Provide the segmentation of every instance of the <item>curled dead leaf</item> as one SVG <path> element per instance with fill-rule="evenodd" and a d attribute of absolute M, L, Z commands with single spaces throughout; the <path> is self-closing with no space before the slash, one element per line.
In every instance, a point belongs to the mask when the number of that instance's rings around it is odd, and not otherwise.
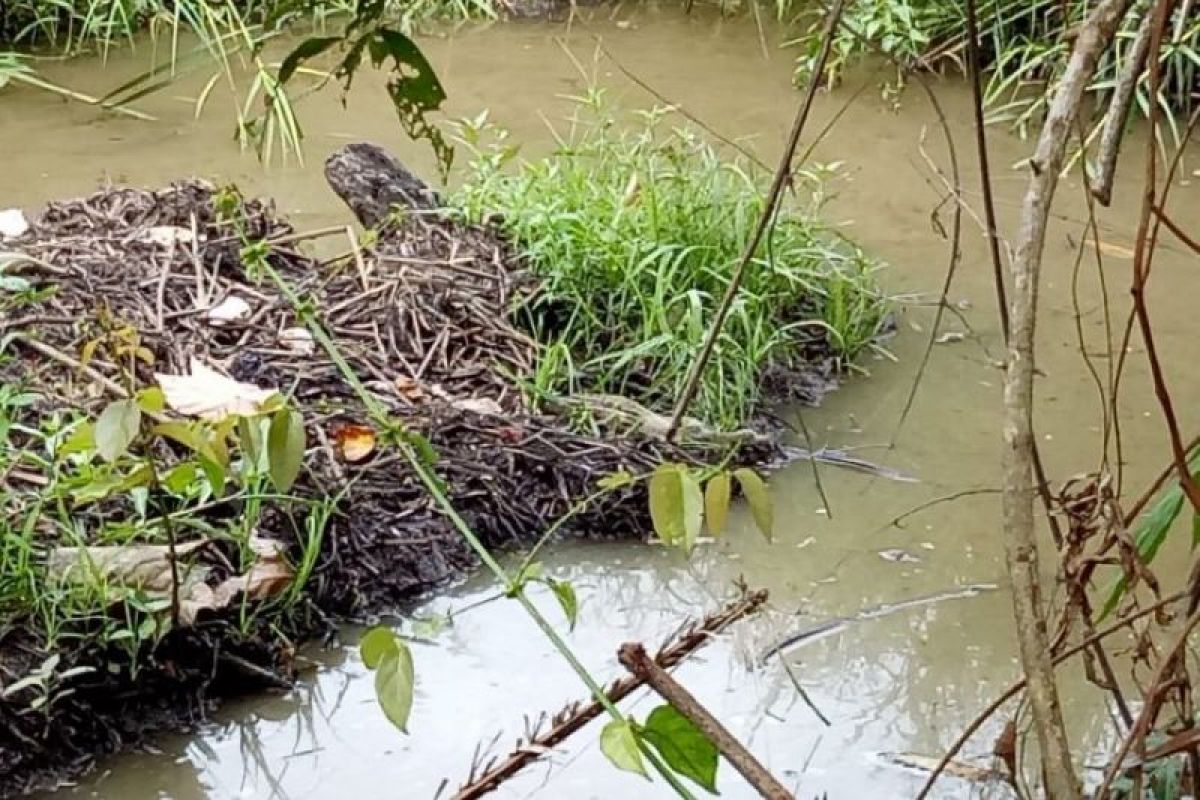
<path fill-rule="evenodd" d="M 279 335 L 279 343 L 283 348 L 302 355 L 312 355 L 315 351 L 315 344 L 312 334 L 305 328 L 301 327 L 285 328 Z"/>
<path fill-rule="evenodd" d="M 260 413 L 262 404 L 276 395 L 276 391 L 233 380 L 196 359 L 191 359 L 190 375 L 176 375 L 156 374 L 156 379 L 162 389 L 168 407 L 179 413 L 212 421 L 218 421 L 233 415 L 250 416 Z"/>
<path fill-rule="evenodd" d="M 209 309 L 205 316 L 211 325 L 220 326 L 242 321 L 250 316 L 252 309 L 249 303 L 244 299 L 236 295 L 230 295 L 226 299 Z"/>
<path fill-rule="evenodd" d="M 352 464 L 361 461 L 374 452 L 376 445 L 376 434 L 370 427 L 349 423 L 342 423 L 333 428 L 333 438 L 338 457 L 342 460 Z"/>
<path fill-rule="evenodd" d="M 172 595 L 172 575 L 169 546 L 163 545 L 125 545 L 121 546 L 65 547 L 52 549 L 47 557 L 46 570 L 51 580 L 74 585 L 98 585 L 106 588 L 110 602 L 120 602 L 129 589 L 135 589 L 150 599 L 162 602 L 165 611 Z M 229 606 L 240 594 L 257 601 L 285 591 L 294 578 L 294 571 L 286 560 L 283 546 L 279 542 L 255 535 L 250 536 L 249 547 L 257 557 L 246 573 L 228 578 L 214 586 L 208 584 L 213 569 L 208 565 L 192 563 L 184 559 L 209 544 L 208 538 L 181 544 L 175 549 L 179 576 L 180 625 L 192 625 L 201 610 L 219 610 Z"/>
<path fill-rule="evenodd" d="M 409 402 L 416 403 L 425 399 L 425 393 L 418 381 L 406 375 L 398 375 L 393 381 L 393 385 L 400 396 Z"/>

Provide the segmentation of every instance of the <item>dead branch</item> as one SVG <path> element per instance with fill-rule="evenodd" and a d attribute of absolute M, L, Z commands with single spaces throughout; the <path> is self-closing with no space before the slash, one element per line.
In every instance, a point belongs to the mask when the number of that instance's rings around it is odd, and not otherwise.
<path fill-rule="evenodd" d="M 1131 292 L 1136 316 L 1145 347 L 1155 390 L 1169 434 L 1177 473 L 1181 487 L 1196 512 L 1200 514 L 1200 488 L 1192 476 L 1170 395 L 1157 351 L 1149 312 L 1145 297 L 1145 288 L 1148 281 L 1155 240 L 1149 231 L 1153 211 L 1157 206 L 1157 161 L 1156 136 L 1159 108 L 1157 102 L 1151 102 L 1149 113 L 1150 134 L 1147 143 L 1143 201 L 1136 238 Z M 1162 33 L 1176 0 L 1159 0 L 1155 7 L 1151 32 L 1151 48 L 1155 56 L 1149 65 L 1149 91 L 1152 98 L 1156 97 L 1160 80 L 1160 63 L 1157 55 L 1161 47 Z"/>
<path fill-rule="evenodd" d="M 1003 514 L 1008 571 L 1013 585 L 1014 613 L 1023 668 L 1028 682 L 1028 693 L 1041 752 L 1047 795 L 1062 800 L 1080 798 L 1080 788 L 1074 772 L 1057 692 L 1042 605 L 1034 515 L 1032 410 L 1033 404 L 1034 344 L 1038 284 L 1049 210 L 1062 166 L 1067 142 L 1083 96 L 1102 52 L 1107 48 L 1132 0 L 1101 0 L 1084 22 L 1050 106 L 1030 164 L 1032 172 L 1026 193 L 1011 272 L 1013 280 L 1013 297 L 1010 311 L 1009 350 L 1004 393 Z"/>
<path fill-rule="evenodd" d="M 1147 14 L 1140 25 L 1127 60 L 1123 65 L 1106 114 L 1099 145 L 1098 169 L 1091 190 L 1093 196 L 1104 206 L 1109 206 L 1119 151 L 1137 83 L 1143 72 L 1150 47 L 1152 15 Z M 1139 2 L 1139 9 L 1144 10 L 1144 4 Z"/>
<path fill-rule="evenodd" d="M 1006 336 L 1009 322 L 1003 264 L 1000 254 L 998 233 L 984 119 L 981 69 L 980 65 L 976 0 L 966 0 L 967 52 L 973 103 L 973 118 L 988 241 L 1002 330 Z"/>
<path fill-rule="evenodd" d="M 529 736 L 527 742 L 521 743 L 500 762 L 492 761 L 476 776 L 474 767 L 468 780 L 450 800 L 475 800 L 495 790 L 503 783 L 604 713 L 604 708 L 598 701 L 585 704 L 573 703 L 551 718 L 549 730 Z M 747 592 L 721 610 L 704 618 L 699 624 L 688 627 L 670 644 L 659 651 L 654 660 L 659 667 L 669 668 L 678 664 L 735 622 L 755 612 L 767 601 L 767 590 Z M 634 675 L 616 680 L 606 693 L 610 701 L 615 704 L 644 685 L 644 681 Z"/>
<path fill-rule="evenodd" d="M 794 800 L 794 795 L 781 784 L 686 688 L 650 659 L 641 643 L 625 643 L 618 651 L 618 660 L 632 674 L 652 688 L 682 715 L 690 721 L 710 740 L 725 759 L 767 800 Z"/>

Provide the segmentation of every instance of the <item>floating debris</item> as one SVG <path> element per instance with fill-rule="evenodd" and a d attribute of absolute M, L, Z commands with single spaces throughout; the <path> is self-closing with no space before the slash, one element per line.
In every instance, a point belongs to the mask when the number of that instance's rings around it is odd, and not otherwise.
<path fill-rule="evenodd" d="M 0 238 L 15 238 L 24 235 L 29 229 L 29 224 L 23 212 L 19 209 L 7 209 L 5 210 L 0 210 Z"/>
<path fill-rule="evenodd" d="M 905 550 L 898 548 L 892 548 L 879 551 L 877 554 L 886 561 L 897 563 L 919 563 L 921 559 Z"/>

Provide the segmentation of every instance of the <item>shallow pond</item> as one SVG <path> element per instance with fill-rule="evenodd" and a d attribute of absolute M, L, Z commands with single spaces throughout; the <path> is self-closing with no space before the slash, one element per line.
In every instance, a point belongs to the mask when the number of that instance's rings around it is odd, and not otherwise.
<path fill-rule="evenodd" d="M 661 641 L 686 615 L 714 608 L 737 577 L 771 590 L 771 612 L 740 625 L 679 671 L 681 679 L 803 797 L 911 797 L 922 777 L 891 764 L 880 754 L 899 750 L 935 756 L 1018 673 L 999 533 L 998 476 L 1001 349 L 989 261 L 978 224 L 965 218 L 962 263 L 942 330 L 962 335 L 935 346 L 911 412 L 897 436 L 897 422 L 921 360 L 947 262 L 948 206 L 932 216 L 944 193 L 923 152 L 944 168 L 948 162 L 935 116 L 919 91 L 909 91 L 894 110 L 876 90 L 888 72 L 859 74 L 819 100 L 810 132 L 849 106 L 813 158 L 842 164 L 828 216 L 890 265 L 883 281 L 907 298 L 890 358 L 864 361 L 869 378 L 853 380 L 804 418 L 817 445 L 846 449 L 920 479 L 906 484 L 823 465 L 821 497 L 809 464 L 796 464 L 773 477 L 778 533 L 773 545 L 760 540 L 741 516 L 724 541 L 704 547 L 690 564 L 656 546 L 568 543 L 546 560 L 551 573 L 578 582 L 582 604 L 579 627 L 567 638 L 598 675 L 616 677 L 615 648 L 625 640 Z M 419 691 L 408 737 L 393 731 L 374 703 L 371 680 L 352 649 L 323 654 L 295 692 L 228 704 L 209 728 L 192 737 L 164 737 L 153 752 L 121 756 L 55 797 L 222 798 L 433 797 L 445 780 L 452 790 L 467 776 L 476 747 L 503 754 L 532 718 L 584 693 L 515 604 L 501 600 L 474 607 L 415 647 Z M 551 144 L 546 125 L 566 113 L 565 95 L 582 92 L 592 76 L 629 104 L 649 105 L 655 100 L 624 76 L 622 68 L 769 162 L 778 152 L 799 95 L 791 85 L 791 57 L 748 21 L 617 6 L 571 26 L 519 23 L 461 30 L 423 43 L 448 87 L 452 115 L 474 114 L 485 108 L 533 153 Z M 363 77 L 344 111 L 331 91 L 303 103 L 308 164 L 264 167 L 235 147 L 227 99 L 218 93 L 197 120 L 193 102 L 207 76 L 198 74 L 140 103 L 158 122 L 112 118 L 21 87 L 6 89 L 0 117 L 0 205 L 34 208 L 51 198 L 83 194 L 103 179 L 154 186 L 191 173 L 273 196 L 301 229 L 347 221 L 349 215 L 325 186 L 319 168 L 326 153 L 350 140 L 375 139 L 432 175 L 425 147 L 402 138 L 376 81 Z M 1077 178 L 1063 181 L 1048 244 L 1039 333 L 1038 427 L 1050 475 L 1061 478 L 1096 468 L 1101 406 L 1079 349 L 1071 267 L 1088 212 Z M 497 797 L 669 797 L 667 789 L 608 767 L 589 728 L 552 759 L 505 786 Z M 1166 439 L 1136 340 L 1122 400 L 1127 485 L 1135 491 L 1165 463 Z M 1177 287 L 1196 261 L 1167 241 L 1158 257 L 1151 295 L 1164 364 L 1188 364 L 1194 344 L 1193 300 Z M 1128 166 L 1120 175 L 1116 203 L 1101 216 L 1113 308 L 1126 309 L 1129 262 L 1119 254 L 1132 243 L 1138 203 Z M 754 655 L 782 633 L 830 618 L 851 621 L 789 654 L 789 662 L 828 728 L 801 702 L 781 665 L 754 668 Z M 106 70 L 87 60 L 46 67 L 48 78 L 98 95 L 145 67 L 145 51 L 113 57 Z M 1032 147 L 995 127 L 992 145 L 1001 222 L 1011 232 L 1025 174 L 1012 168 Z M 1097 744 L 1108 719 L 1096 693 L 1068 670 L 1064 679 L 1068 716 Z M 1078 281 L 1079 324 L 1091 353 L 1103 351 L 1104 324 L 1095 267 L 1086 264 Z M 968 94 L 962 83 L 947 80 L 936 86 L 963 163 L 973 162 Z M 463 609 L 491 596 L 493 588 L 481 577 L 428 603 L 425 615 Z M 1177 398 L 1200 393 L 1200 370 L 1173 369 L 1168 376 Z M 1200 198 L 1195 185 L 1174 188 L 1178 219 L 1197 219 Z M 753 796 L 731 770 L 721 768 L 721 791 L 728 799 Z M 1194 404 L 1178 403 L 1185 432 L 1197 428 Z M 977 204 L 977 174 L 964 166 L 967 200 Z M 861 612 L 911 600 L 929 600 L 858 618 Z M 966 785 L 943 783 L 943 797 L 966 796 Z M 992 741 L 985 731 L 968 753 L 985 754 Z M 642 715 L 654 704 L 642 696 L 629 707 Z"/>

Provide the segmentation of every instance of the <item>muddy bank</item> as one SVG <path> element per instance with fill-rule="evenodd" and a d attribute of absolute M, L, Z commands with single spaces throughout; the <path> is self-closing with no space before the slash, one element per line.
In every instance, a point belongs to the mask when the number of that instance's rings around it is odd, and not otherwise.
<path fill-rule="evenodd" d="M 297 643 L 331 632 L 333 622 L 402 606 L 462 576 L 476 563 L 473 553 L 432 501 L 406 461 L 383 443 L 350 454 L 346 434 L 373 425 L 348 375 L 304 330 L 308 312 L 329 332 L 350 371 L 415 441 L 429 442 L 448 498 L 489 549 L 526 546 L 571 511 L 563 534 L 638 538 L 651 528 L 639 483 L 576 507 L 602 477 L 620 469 L 641 475 L 666 460 L 708 464 L 730 453 L 727 436 L 667 445 L 637 418 L 589 435 L 526 405 L 521 386 L 536 366 L 538 345 L 508 321 L 508 311 L 532 286 L 511 246 L 490 229 L 460 225 L 437 212 L 434 193 L 376 150 L 353 145 L 332 157 L 326 172 L 371 234 L 353 242 L 341 231 L 297 232 L 267 204 L 195 180 L 158 191 L 117 188 L 48 206 L 25 234 L 3 241 L 1 249 L 23 255 L 5 268 L 25 285 L 2 306 L 0 383 L 19 389 L 4 459 L 5 517 L 23 526 L 30 593 L 6 592 L 6 626 L 0 634 L 0 670 L 8 690 L 0 701 L 0 794 L 16 794 L 86 770 L 98 755 L 128 747 L 153 732 L 202 720 L 218 696 L 289 685 Z M 291 493 L 311 506 L 243 489 L 190 501 L 155 485 L 139 496 L 125 491 L 80 503 L 57 433 L 73 417 L 95 418 L 106 405 L 166 375 L 186 375 L 197 361 L 237 381 L 281 391 L 305 421 L 303 468 Z M 168 533 L 180 538 L 177 565 L 225 601 L 204 605 L 182 625 L 144 597 L 85 608 L 43 607 L 42 595 L 63 589 L 48 572 L 72 547 L 139 548 L 169 570 L 163 542 Z M 782 457 L 772 436 L 737 443 L 737 462 L 763 464 Z M 340 237 L 348 252 L 323 261 L 305 252 L 305 242 L 317 235 Z M 169 443 L 156 443 L 147 457 L 167 468 L 184 454 Z M 301 301 L 289 302 L 263 274 L 267 268 L 281 276 Z M 285 578 L 268 588 L 253 581 L 266 564 Z M 324 523 L 313 523 L 312 510 L 324 498 L 336 498 Z M 230 532 L 254 513 L 250 547 Z M 113 617 L 146 636 L 114 636 Z M 134 342 L 125 361 L 110 344 Z M 282 551 L 269 565 L 262 542 Z M 164 522 L 186 511 L 188 524 Z"/>

